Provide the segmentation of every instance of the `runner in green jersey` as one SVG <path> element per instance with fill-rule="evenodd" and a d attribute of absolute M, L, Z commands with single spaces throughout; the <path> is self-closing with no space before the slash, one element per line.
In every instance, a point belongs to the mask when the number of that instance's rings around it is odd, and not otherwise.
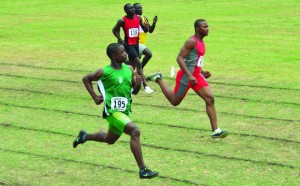
<path fill-rule="evenodd" d="M 121 68 L 117 70 L 110 65 L 107 66 L 103 68 L 103 74 L 99 81 L 98 82 L 98 88 L 102 95 L 104 100 L 105 100 L 105 108 L 103 113 L 103 117 L 105 118 L 110 115 L 116 112 L 122 112 L 126 114 L 128 116 L 131 110 L 130 107 L 131 100 L 132 76 L 132 72 L 129 66 L 125 64 L 121 64 Z"/>
<path fill-rule="evenodd" d="M 139 74 L 135 78 L 133 67 L 123 64 L 126 61 L 127 57 L 124 46 L 118 43 L 113 43 L 107 46 L 107 54 L 111 61 L 111 64 L 105 67 L 83 77 L 83 83 L 96 104 L 98 105 L 104 102 L 103 118 L 107 120 L 109 124 L 107 132 L 100 131 L 89 135 L 85 130 L 81 130 L 78 136 L 73 142 L 73 147 L 76 148 L 79 144 L 83 144 L 87 141 L 93 141 L 102 142 L 110 144 L 114 144 L 124 132 L 131 137 L 130 142 L 130 147 L 139 168 L 139 174 L 140 178 L 152 178 L 157 176 L 159 172 L 154 172 L 146 167 L 143 158 L 140 141 L 140 130 L 132 121 L 129 116 L 131 109 L 131 94 L 137 94 L 141 88 L 142 78 Z M 94 92 L 92 81 L 98 81 L 98 86 L 99 90 L 102 95 L 98 95 Z"/>

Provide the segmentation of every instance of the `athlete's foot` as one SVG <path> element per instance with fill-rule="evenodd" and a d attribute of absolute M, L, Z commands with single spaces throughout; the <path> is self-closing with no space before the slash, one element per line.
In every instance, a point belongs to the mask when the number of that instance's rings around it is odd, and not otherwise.
<path fill-rule="evenodd" d="M 158 78 L 159 79 L 162 79 L 162 74 L 161 73 L 157 73 L 155 74 L 154 74 L 150 76 L 149 75 L 146 79 L 146 81 L 152 81 L 156 82 Z"/>
<path fill-rule="evenodd" d="M 219 132 L 215 132 L 211 134 L 211 137 L 214 138 L 224 138 L 228 136 L 229 132 L 227 131 L 221 131 Z"/>
<path fill-rule="evenodd" d="M 149 168 L 145 166 L 139 171 L 139 175 L 141 179 L 150 179 L 155 177 L 158 176 L 159 173 L 157 172 L 152 171 L 149 169 L 147 169 Z"/>
<path fill-rule="evenodd" d="M 148 94 L 150 94 L 154 92 L 149 86 L 145 86 L 144 91 Z"/>
<path fill-rule="evenodd" d="M 87 132 L 85 130 L 81 130 L 78 135 L 77 137 L 73 142 L 73 147 L 75 148 L 80 144 L 82 144 L 86 142 L 85 137 L 86 139 Z"/>

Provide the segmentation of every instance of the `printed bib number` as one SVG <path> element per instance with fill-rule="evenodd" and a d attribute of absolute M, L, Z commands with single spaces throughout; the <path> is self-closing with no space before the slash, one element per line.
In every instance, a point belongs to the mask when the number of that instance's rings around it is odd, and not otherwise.
<path fill-rule="evenodd" d="M 204 56 L 200 56 L 197 63 L 197 67 L 203 67 L 204 60 Z"/>
<path fill-rule="evenodd" d="M 138 37 L 138 28 L 130 28 L 129 31 L 129 36 L 130 38 L 137 37 Z"/>
<path fill-rule="evenodd" d="M 112 97 L 111 100 L 111 107 L 113 110 L 124 111 L 126 110 L 127 105 L 128 101 L 127 98 L 123 97 Z"/>

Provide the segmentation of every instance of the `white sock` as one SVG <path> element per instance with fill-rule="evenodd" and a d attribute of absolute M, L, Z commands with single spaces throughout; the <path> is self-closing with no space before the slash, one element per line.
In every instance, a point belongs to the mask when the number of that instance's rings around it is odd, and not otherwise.
<path fill-rule="evenodd" d="M 217 133 L 218 133 L 222 131 L 220 128 L 218 128 L 212 132 Z"/>

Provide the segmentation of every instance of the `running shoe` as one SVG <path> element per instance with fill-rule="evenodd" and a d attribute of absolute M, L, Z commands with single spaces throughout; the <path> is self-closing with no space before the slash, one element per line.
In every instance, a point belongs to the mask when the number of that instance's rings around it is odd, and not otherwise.
<path fill-rule="evenodd" d="M 211 134 L 211 137 L 214 138 L 224 138 L 228 136 L 229 132 L 227 131 L 222 131 L 220 132 L 216 132 Z"/>
<path fill-rule="evenodd" d="M 156 82 L 157 79 L 161 79 L 162 78 L 162 74 L 160 73 L 156 73 L 156 74 L 149 76 L 146 78 L 146 81 L 152 81 Z"/>
<path fill-rule="evenodd" d="M 154 92 L 149 86 L 146 86 L 144 89 L 144 91 L 148 94 L 150 94 Z"/>
<path fill-rule="evenodd" d="M 86 142 L 86 140 L 83 140 L 83 136 L 85 139 L 84 135 L 88 134 L 87 133 L 85 130 L 81 130 L 78 135 L 77 137 L 73 142 L 73 147 L 75 148 L 80 144 L 82 144 Z"/>
<path fill-rule="evenodd" d="M 152 171 L 149 169 L 147 168 L 149 167 L 144 166 L 139 172 L 140 179 L 150 179 L 155 177 L 158 176 L 159 173 L 157 172 Z"/>

